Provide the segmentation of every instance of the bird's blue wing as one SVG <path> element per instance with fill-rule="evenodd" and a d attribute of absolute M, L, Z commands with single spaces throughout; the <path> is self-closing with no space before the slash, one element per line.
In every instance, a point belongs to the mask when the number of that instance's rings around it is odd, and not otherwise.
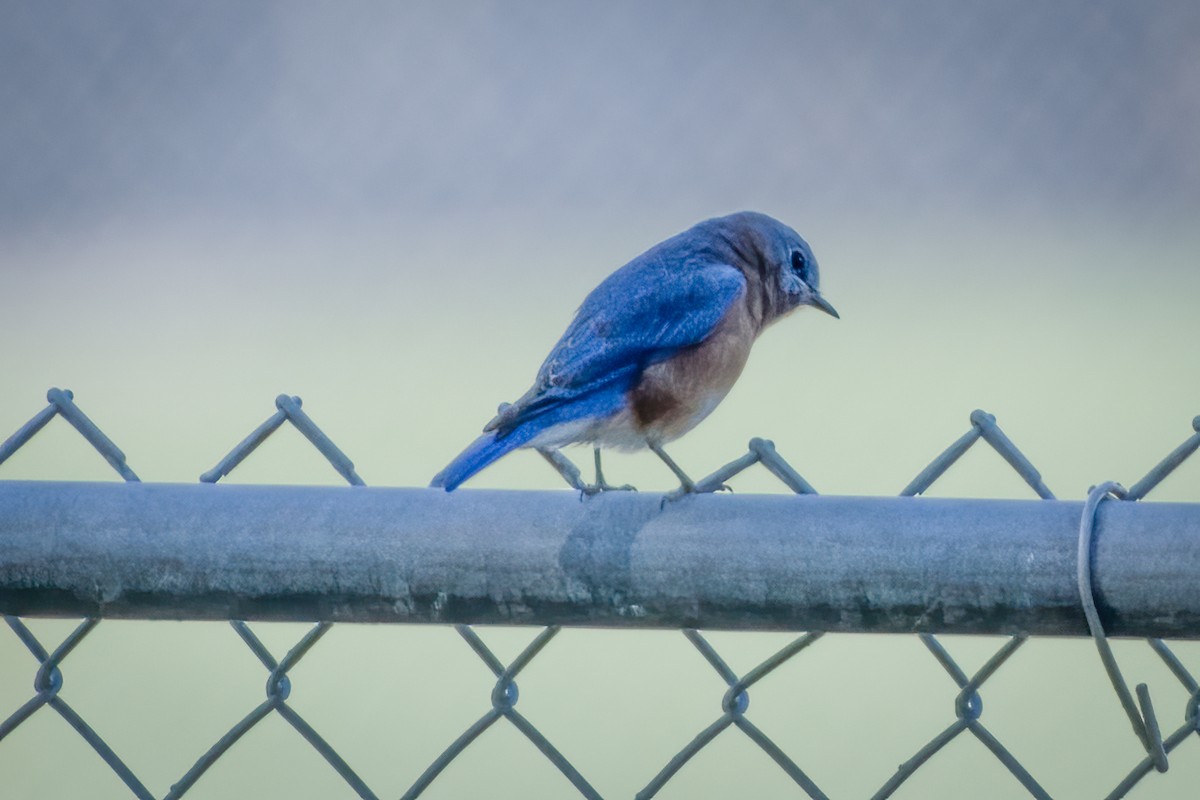
<path fill-rule="evenodd" d="M 732 265 L 695 256 L 685 261 L 652 251 L 612 274 L 586 298 L 570 326 L 546 359 L 529 394 L 516 404 L 510 417 L 498 421 L 500 430 L 510 429 L 556 405 L 608 388 L 631 386 L 645 368 L 707 338 L 747 285 L 742 272 Z"/>

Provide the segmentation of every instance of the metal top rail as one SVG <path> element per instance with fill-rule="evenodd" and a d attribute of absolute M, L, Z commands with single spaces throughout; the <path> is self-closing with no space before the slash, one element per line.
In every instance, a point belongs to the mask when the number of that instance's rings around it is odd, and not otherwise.
<path fill-rule="evenodd" d="M 77 483 L 0 481 L 0 611 L 6 614 L 145 618 L 559 624 L 671 628 L 821 630 L 829 631 L 1088 634 L 1075 570 L 1082 502 L 758 495 L 692 497 L 663 506 L 658 496 L 618 492 L 581 500 L 575 492 L 462 491 L 450 494 L 430 489 Z M 1186 638 L 1200 635 L 1200 504 L 1110 502 L 1097 509 L 1092 568 L 1096 602 L 1108 634 Z"/>

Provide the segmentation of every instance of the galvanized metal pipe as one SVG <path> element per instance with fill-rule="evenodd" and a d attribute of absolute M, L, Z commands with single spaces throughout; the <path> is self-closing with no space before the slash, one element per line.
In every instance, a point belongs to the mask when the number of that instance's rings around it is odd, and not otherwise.
<path fill-rule="evenodd" d="M 301 620 L 599 625 L 619 627 L 1049 634 L 1088 635 L 1076 587 L 1076 545 L 1082 502 L 807 496 L 699 496 L 661 506 L 658 495 L 615 492 L 582 500 L 574 492 L 442 491 L 428 489 L 34 482 L 0 482 L 0 613 L 131 618 Z M 1200 504 L 1106 502 L 1099 507 L 1093 563 L 1096 599 L 1108 633 L 1196 639 L 1200 626 Z"/>

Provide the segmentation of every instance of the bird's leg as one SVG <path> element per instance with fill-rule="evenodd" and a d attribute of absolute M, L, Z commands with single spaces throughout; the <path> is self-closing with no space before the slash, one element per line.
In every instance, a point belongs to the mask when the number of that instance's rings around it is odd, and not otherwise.
<path fill-rule="evenodd" d="M 660 445 L 648 442 L 650 448 L 673 472 L 680 480 L 682 486 L 663 496 L 663 504 L 680 498 L 688 494 L 701 493 L 709 493 L 717 491 L 727 490 L 731 488 L 724 484 L 708 485 L 697 485 L 667 454 Z"/>
<path fill-rule="evenodd" d="M 650 449 L 668 466 L 681 482 L 680 487 L 664 496 L 663 501 L 664 506 L 668 500 L 673 500 L 696 491 L 695 483 L 657 443 L 647 442 Z"/>
<path fill-rule="evenodd" d="M 601 466 L 601 452 L 599 447 L 594 447 L 595 478 L 595 482 L 588 493 L 595 493 L 607 491 L 636 491 L 635 487 L 629 484 L 626 484 L 618 486 L 610 484 L 605 480 Z"/>
<path fill-rule="evenodd" d="M 588 496 L 611 490 L 630 491 L 636 491 L 635 487 L 628 485 L 616 486 L 606 483 L 600 465 L 600 457 L 599 448 L 594 448 L 595 462 L 597 475 L 595 484 L 588 484 L 583 480 L 581 472 L 572 461 L 556 449 L 548 448 L 535 448 L 572 488 Z"/>
<path fill-rule="evenodd" d="M 571 487 L 588 495 L 590 487 L 582 478 L 580 470 L 565 456 L 557 449 L 537 447 L 537 452 L 545 458 Z"/>

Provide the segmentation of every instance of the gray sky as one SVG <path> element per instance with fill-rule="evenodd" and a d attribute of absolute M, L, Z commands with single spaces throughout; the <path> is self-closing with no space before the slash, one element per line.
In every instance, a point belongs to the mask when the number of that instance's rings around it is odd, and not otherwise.
<path fill-rule="evenodd" d="M 125 222 L 175 219 L 336 221 L 395 216 L 486 220 L 501 207 L 543 217 L 574 213 L 617 222 L 667 208 L 686 219 L 747 207 L 799 207 L 807 215 L 866 219 L 950 209 L 976 215 L 1091 214 L 1129 219 L 1192 220 L 1200 210 L 1200 5 L 1188 2 L 958 3 L 431 3 L 6 3 L 0 33 L 0 237 Z"/>

